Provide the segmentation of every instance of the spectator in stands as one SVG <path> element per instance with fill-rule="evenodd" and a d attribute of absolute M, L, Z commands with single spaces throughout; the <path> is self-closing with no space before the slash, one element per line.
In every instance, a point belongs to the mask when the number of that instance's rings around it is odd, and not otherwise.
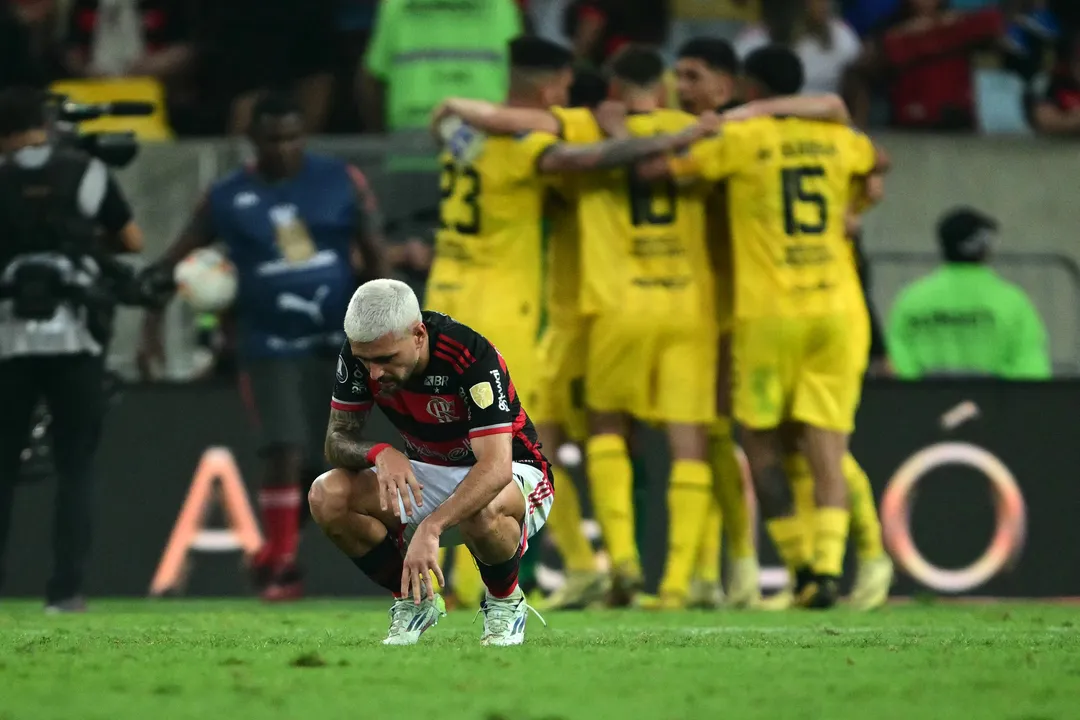
<path fill-rule="evenodd" d="M 673 12 L 671 34 L 671 46 L 679 47 L 692 38 L 711 37 L 732 42 L 750 24 L 760 22 L 762 0 L 672 0 Z"/>
<path fill-rule="evenodd" d="M 65 56 L 67 70 L 76 77 L 141 76 L 155 77 L 164 81 L 176 77 L 191 67 L 194 57 L 194 47 L 190 42 L 190 20 L 186 6 L 177 0 L 71 0 L 68 11 Z"/>
<path fill-rule="evenodd" d="M 896 373 L 900 378 L 913 379 L 936 375 L 961 376 L 981 375 L 1013 380 L 1048 379 L 1051 374 L 1047 335 L 1041 319 L 1032 302 L 1021 288 L 1004 280 L 987 265 L 998 226 L 996 221 L 978 211 L 962 208 L 950 212 L 939 222 L 938 231 L 944 262 L 941 268 L 903 289 L 893 307 L 888 328 L 888 346 Z"/>
<path fill-rule="evenodd" d="M 575 56 L 579 61 L 599 66 L 627 43 L 663 46 L 668 36 L 670 12 L 668 0 L 577 0 L 568 7 L 565 19 L 566 36 L 571 37 Z"/>
<path fill-rule="evenodd" d="M 969 130 L 975 127 L 975 101 L 973 81 L 973 55 L 981 49 L 994 47 L 1004 34 L 1004 16 L 997 7 L 971 12 L 960 12 L 949 9 L 947 0 L 905 0 L 898 14 L 878 41 L 869 45 L 863 66 L 873 72 L 875 79 L 888 84 L 893 124 L 900 127 L 945 130 Z"/>
<path fill-rule="evenodd" d="M 213 0 L 206 4 L 208 15 L 206 19 L 210 37 L 207 64 L 212 67 L 221 92 L 230 104 L 228 127 L 230 134 L 243 135 L 251 125 L 252 111 L 258 99 L 268 91 L 292 91 L 302 108 L 305 128 L 310 134 L 323 131 L 329 110 L 333 81 L 335 18 L 338 0 Z"/>
<path fill-rule="evenodd" d="M 477 0 L 465 3 L 436 0 L 382 0 L 379 6 L 372 38 L 364 62 L 362 101 L 366 130 L 370 132 L 426 128 L 432 111 L 446 97 L 457 96 L 496 101 L 504 100 L 508 82 L 507 48 L 509 41 L 521 32 L 520 10 L 514 0 Z"/>
<path fill-rule="evenodd" d="M 52 0 L 35 0 L 19 2 L 0 0 L 0 88 L 22 86 L 43 87 L 47 80 L 46 48 L 42 47 L 42 25 L 52 18 L 53 8 Z"/>
<path fill-rule="evenodd" d="M 754 51 L 769 44 L 783 44 L 795 51 L 802 61 L 805 72 L 804 93 L 840 93 L 845 76 L 852 64 L 860 55 L 861 43 L 854 31 L 841 19 L 832 15 L 831 0 L 797 0 L 782 10 L 784 14 L 777 18 L 775 13 L 767 13 L 767 22 L 749 27 L 735 40 L 735 47 L 740 59 L 744 59 Z"/>
<path fill-rule="evenodd" d="M 1035 104 L 1033 115 L 1033 124 L 1038 131 L 1045 134 L 1080 136 L 1080 34 L 1075 34 L 1064 47 L 1044 97 Z"/>
<path fill-rule="evenodd" d="M 180 132 L 194 131 L 199 123 L 198 116 L 206 114 L 196 90 L 192 72 L 195 68 L 196 48 L 193 38 L 194 19 L 190 7 L 181 0 L 71 0 L 68 6 L 63 46 L 63 61 L 67 75 L 77 78 L 150 77 L 159 81 L 163 87 L 171 123 Z"/>

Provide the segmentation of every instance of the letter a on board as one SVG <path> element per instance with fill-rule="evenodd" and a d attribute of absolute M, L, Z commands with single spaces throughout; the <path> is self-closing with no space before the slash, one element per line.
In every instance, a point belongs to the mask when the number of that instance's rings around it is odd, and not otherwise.
<path fill-rule="evenodd" d="M 197 467 L 190 487 L 151 584 L 150 594 L 157 596 L 178 588 L 182 584 L 187 557 L 191 551 L 218 552 L 241 549 L 247 554 L 254 554 L 262 546 L 263 540 L 254 516 L 243 481 L 232 453 L 225 447 L 212 447 L 205 451 Z M 204 528 L 208 513 L 213 502 L 222 502 L 229 528 L 223 530 L 209 530 Z"/>

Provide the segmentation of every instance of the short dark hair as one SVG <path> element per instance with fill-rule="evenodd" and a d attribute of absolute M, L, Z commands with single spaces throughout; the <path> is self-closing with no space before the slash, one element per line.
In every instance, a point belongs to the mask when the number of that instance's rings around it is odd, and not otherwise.
<path fill-rule="evenodd" d="M 695 37 L 683 44 L 678 52 L 678 59 L 695 59 L 704 62 L 710 69 L 731 74 L 737 74 L 739 70 L 739 60 L 733 45 L 724 39 L 708 37 Z"/>
<path fill-rule="evenodd" d="M 606 78 L 600 73 L 591 69 L 582 68 L 576 71 L 573 82 L 569 91 L 569 104 L 573 107 L 579 107 L 594 108 L 603 102 L 608 96 L 608 84 Z"/>
<path fill-rule="evenodd" d="M 291 115 L 302 115 L 300 105 L 287 94 L 276 92 L 268 92 L 259 97 L 253 108 L 251 118 L 252 131 L 263 118 L 270 118 L 277 119 Z"/>
<path fill-rule="evenodd" d="M 661 81 L 665 71 L 665 65 L 662 57 L 658 51 L 650 47 L 638 45 L 629 45 L 617 52 L 610 64 L 610 72 L 613 77 L 630 84 L 642 87 L 650 86 Z"/>
<path fill-rule="evenodd" d="M 13 87 L 0 92 L 0 137 L 6 137 L 46 127 L 45 110 L 45 104 L 46 96 L 41 90 L 29 87 Z"/>
<path fill-rule="evenodd" d="M 780 45 L 768 45 L 753 52 L 744 62 L 743 71 L 746 76 L 760 85 L 768 93 L 773 96 L 797 94 L 801 91 L 804 81 L 804 69 L 801 60 L 792 50 Z"/>
<path fill-rule="evenodd" d="M 564 70 L 572 65 L 573 59 L 572 53 L 564 47 L 556 43 L 533 36 L 520 36 L 510 41 L 509 46 L 510 65 L 515 70 L 552 72 Z"/>

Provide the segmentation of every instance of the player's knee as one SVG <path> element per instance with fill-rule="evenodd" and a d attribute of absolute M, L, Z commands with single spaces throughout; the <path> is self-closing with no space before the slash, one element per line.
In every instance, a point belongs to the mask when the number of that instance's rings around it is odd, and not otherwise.
<path fill-rule="evenodd" d="M 459 525 L 460 532 L 467 538 L 483 538 L 503 532 L 509 522 L 506 518 L 512 518 L 519 525 L 524 515 L 524 499 L 518 486 L 515 482 L 511 481 L 499 494 L 493 501 L 472 516 L 462 521 Z"/>
<path fill-rule="evenodd" d="M 462 521 L 459 525 L 460 532 L 467 538 L 482 538 L 497 532 L 499 522 L 504 516 L 497 506 L 495 500 L 487 506 L 472 516 Z"/>
<path fill-rule="evenodd" d="M 605 435 L 618 435 L 624 437 L 630 436 L 631 422 L 629 416 L 623 413 L 591 411 L 588 416 L 588 426 L 590 435 L 594 436 Z"/>
<path fill-rule="evenodd" d="M 344 518 L 348 514 L 352 482 L 347 471 L 339 469 L 334 469 L 319 476 L 312 484 L 308 494 L 308 499 L 312 517 L 319 525 L 324 527 Z"/>
<path fill-rule="evenodd" d="M 676 424 L 668 425 L 667 432 L 671 454 L 673 460 L 703 460 L 707 458 L 708 444 L 708 435 L 706 425 Z"/>

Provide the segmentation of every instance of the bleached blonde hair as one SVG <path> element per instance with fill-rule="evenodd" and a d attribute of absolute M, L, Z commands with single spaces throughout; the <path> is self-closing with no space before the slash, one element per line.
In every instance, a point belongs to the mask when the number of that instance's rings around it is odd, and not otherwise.
<path fill-rule="evenodd" d="M 344 330 L 350 342 L 361 343 L 371 342 L 389 334 L 400 337 L 410 332 L 416 324 L 422 321 L 421 311 L 417 297 L 408 284 L 392 279 L 377 279 L 365 283 L 356 290 L 349 303 L 344 322 Z"/>

